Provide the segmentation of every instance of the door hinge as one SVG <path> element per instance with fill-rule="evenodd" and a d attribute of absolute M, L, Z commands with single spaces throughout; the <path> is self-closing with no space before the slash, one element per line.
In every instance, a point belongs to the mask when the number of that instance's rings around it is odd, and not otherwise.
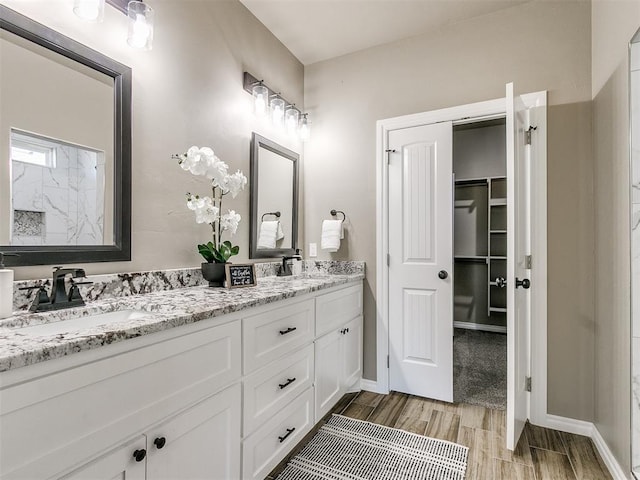
<path fill-rule="evenodd" d="M 387 368 L 389 368 L 390 361 L 389 356 L 388 354 L 387 356 Z"/>
<path fill-rule="evenodd" d="M 526 255 L 524 258 L 524 268 L 530 270 L 532 267 L 532 256 L 530 255 Z"/>
<path fill-rule="evenodd" d="M 531 392 L 532 386 L 532 381 L 531 377 L 525 377 L 525 389 L 527 392 Z"/>
<path fill-rule="evenodd" d="M 525 144 L 526 145 L 531 145 L 531 137 L 532 131 L 538 130 L 537 129 L 537 127 L 531 126 L 524 132 Z"/>
<path fill-rule="evenodd" d="M 386 263 L 389 268 L 390 265 L 390 254 L 387 254 L 386 259 Z"/>

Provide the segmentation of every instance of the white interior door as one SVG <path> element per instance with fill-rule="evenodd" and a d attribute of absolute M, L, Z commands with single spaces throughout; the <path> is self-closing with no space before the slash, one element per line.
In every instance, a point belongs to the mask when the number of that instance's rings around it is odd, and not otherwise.
<path fill-rule="evenodd" d="M 453 402 L 453 227 L 452 126 L 451 121 L 390 131 L 388 136 L 389 160 L 389 371 L 390 390 Z"/>
<path fill-rule="evenodd" d="M 525 143 L 525 135 L 529 125 L 527 109 L 520 96 L 514 95 L 513 84 L 507 84 L 506 89 L 507 166 L 507 341 L 507 448 L 513 450 L 517 444 L 528 416 L 529 406 L 529 397 L 526 388 L 526 379 L 529 375 L 530 369 L 529 361 L 530 313 L 529 272 L 526 260 L 531 250 L 530 171 L 531 161 L 529 157 L 530 149 Z"/>

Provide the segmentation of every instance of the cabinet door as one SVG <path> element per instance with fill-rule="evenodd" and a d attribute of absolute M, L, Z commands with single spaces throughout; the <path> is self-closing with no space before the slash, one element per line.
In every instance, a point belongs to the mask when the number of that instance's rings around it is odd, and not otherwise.
<path fill-rule="evenodd" d="M 200 479 L 223 480 L 240 478 L 240 406 L 241 402 L 240 385 L 236 384 L 188 409 L 162 424 L 150 430 L 148 436 L 149 451 L 147 463 L 148 474 L 146 478 L 150 480 L 171 479 Z"/>
<path fill-rule="evenodd" d="M 315 418 L 316 422 L 324 416 L 339 399 L 342 393 L 342 374 L 343 370 L 341 356 L 342 334 L 338 331 L 332 331 L 315 341 L 315 369 L 316 373 L 315 396 Z"/>
<path fill-rule="evenodd" d="M 134 440 L 129 442 L 94 460 L 74 471 L 68 475 L 61 478 L 65 480 L 85 480 L 89 479 L 96 480 L 110 480 L 114 479 L 131 480 L 145 480 L 145 472 L 146 458 L 142 457 L 141 461 L 137 461 L 134 457 L 134 452 L 139 451 L 138 456 L 144 456 L 140 453 L 146 450 L 146 437 L 140 436 Z"/>
<path fill-rule="evenodd" d="M 342 337 L 342 357 L 343 361 L 342 365 L 343 371 L 342 385 L 345 390 L 351 387 L 360 380 L 362 368 L 362 316 L 361 316 L 347 323 L 342 331 L 345 332 Z"/>

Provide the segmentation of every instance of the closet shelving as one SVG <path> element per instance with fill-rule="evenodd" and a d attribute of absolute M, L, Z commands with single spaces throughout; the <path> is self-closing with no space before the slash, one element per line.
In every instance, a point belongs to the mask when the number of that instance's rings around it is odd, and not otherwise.
<path fill-rule="evenodd" d="M 506 290 L 501 284 L 500 279 L 506 278 L 506 242 L 507 236 L 506 219 L 506 177 L 502 176 L 459 179 L 455 181 L 455 221 L 454 240 L 455 280 L 455 307 L 454 319 L 459 325 L 473 323 L 477 329 L 486 329 L 494 331 L 506 331 Z M 486 306 L 482 297 L 486 294 Z"/>

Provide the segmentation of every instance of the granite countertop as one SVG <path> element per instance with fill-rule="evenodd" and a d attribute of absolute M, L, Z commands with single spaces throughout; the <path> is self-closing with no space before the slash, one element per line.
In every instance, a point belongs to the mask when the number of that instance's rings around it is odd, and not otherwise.
<path fill-rule="evenodd" d="M 128 339 L 211 318 L 345 284 L 364 279 L 364 272 L 339 274 L 310 273 L 292 277 L 270 277 L 258 278 L 256 287 L 228 289 L 196 286 L 87 302 L 85 307 L 42 313 L 22 312 L 0 322 L 0 372 L 22 367 L 119 342 Z M 77 322 L 66 331 L 59 330 L 55 333 L 38 332 L 38 328 L 22 328 L 99 314 L 127 310 L 139 312 L 131 319 L 98 326 L 79 327 Z"/>

